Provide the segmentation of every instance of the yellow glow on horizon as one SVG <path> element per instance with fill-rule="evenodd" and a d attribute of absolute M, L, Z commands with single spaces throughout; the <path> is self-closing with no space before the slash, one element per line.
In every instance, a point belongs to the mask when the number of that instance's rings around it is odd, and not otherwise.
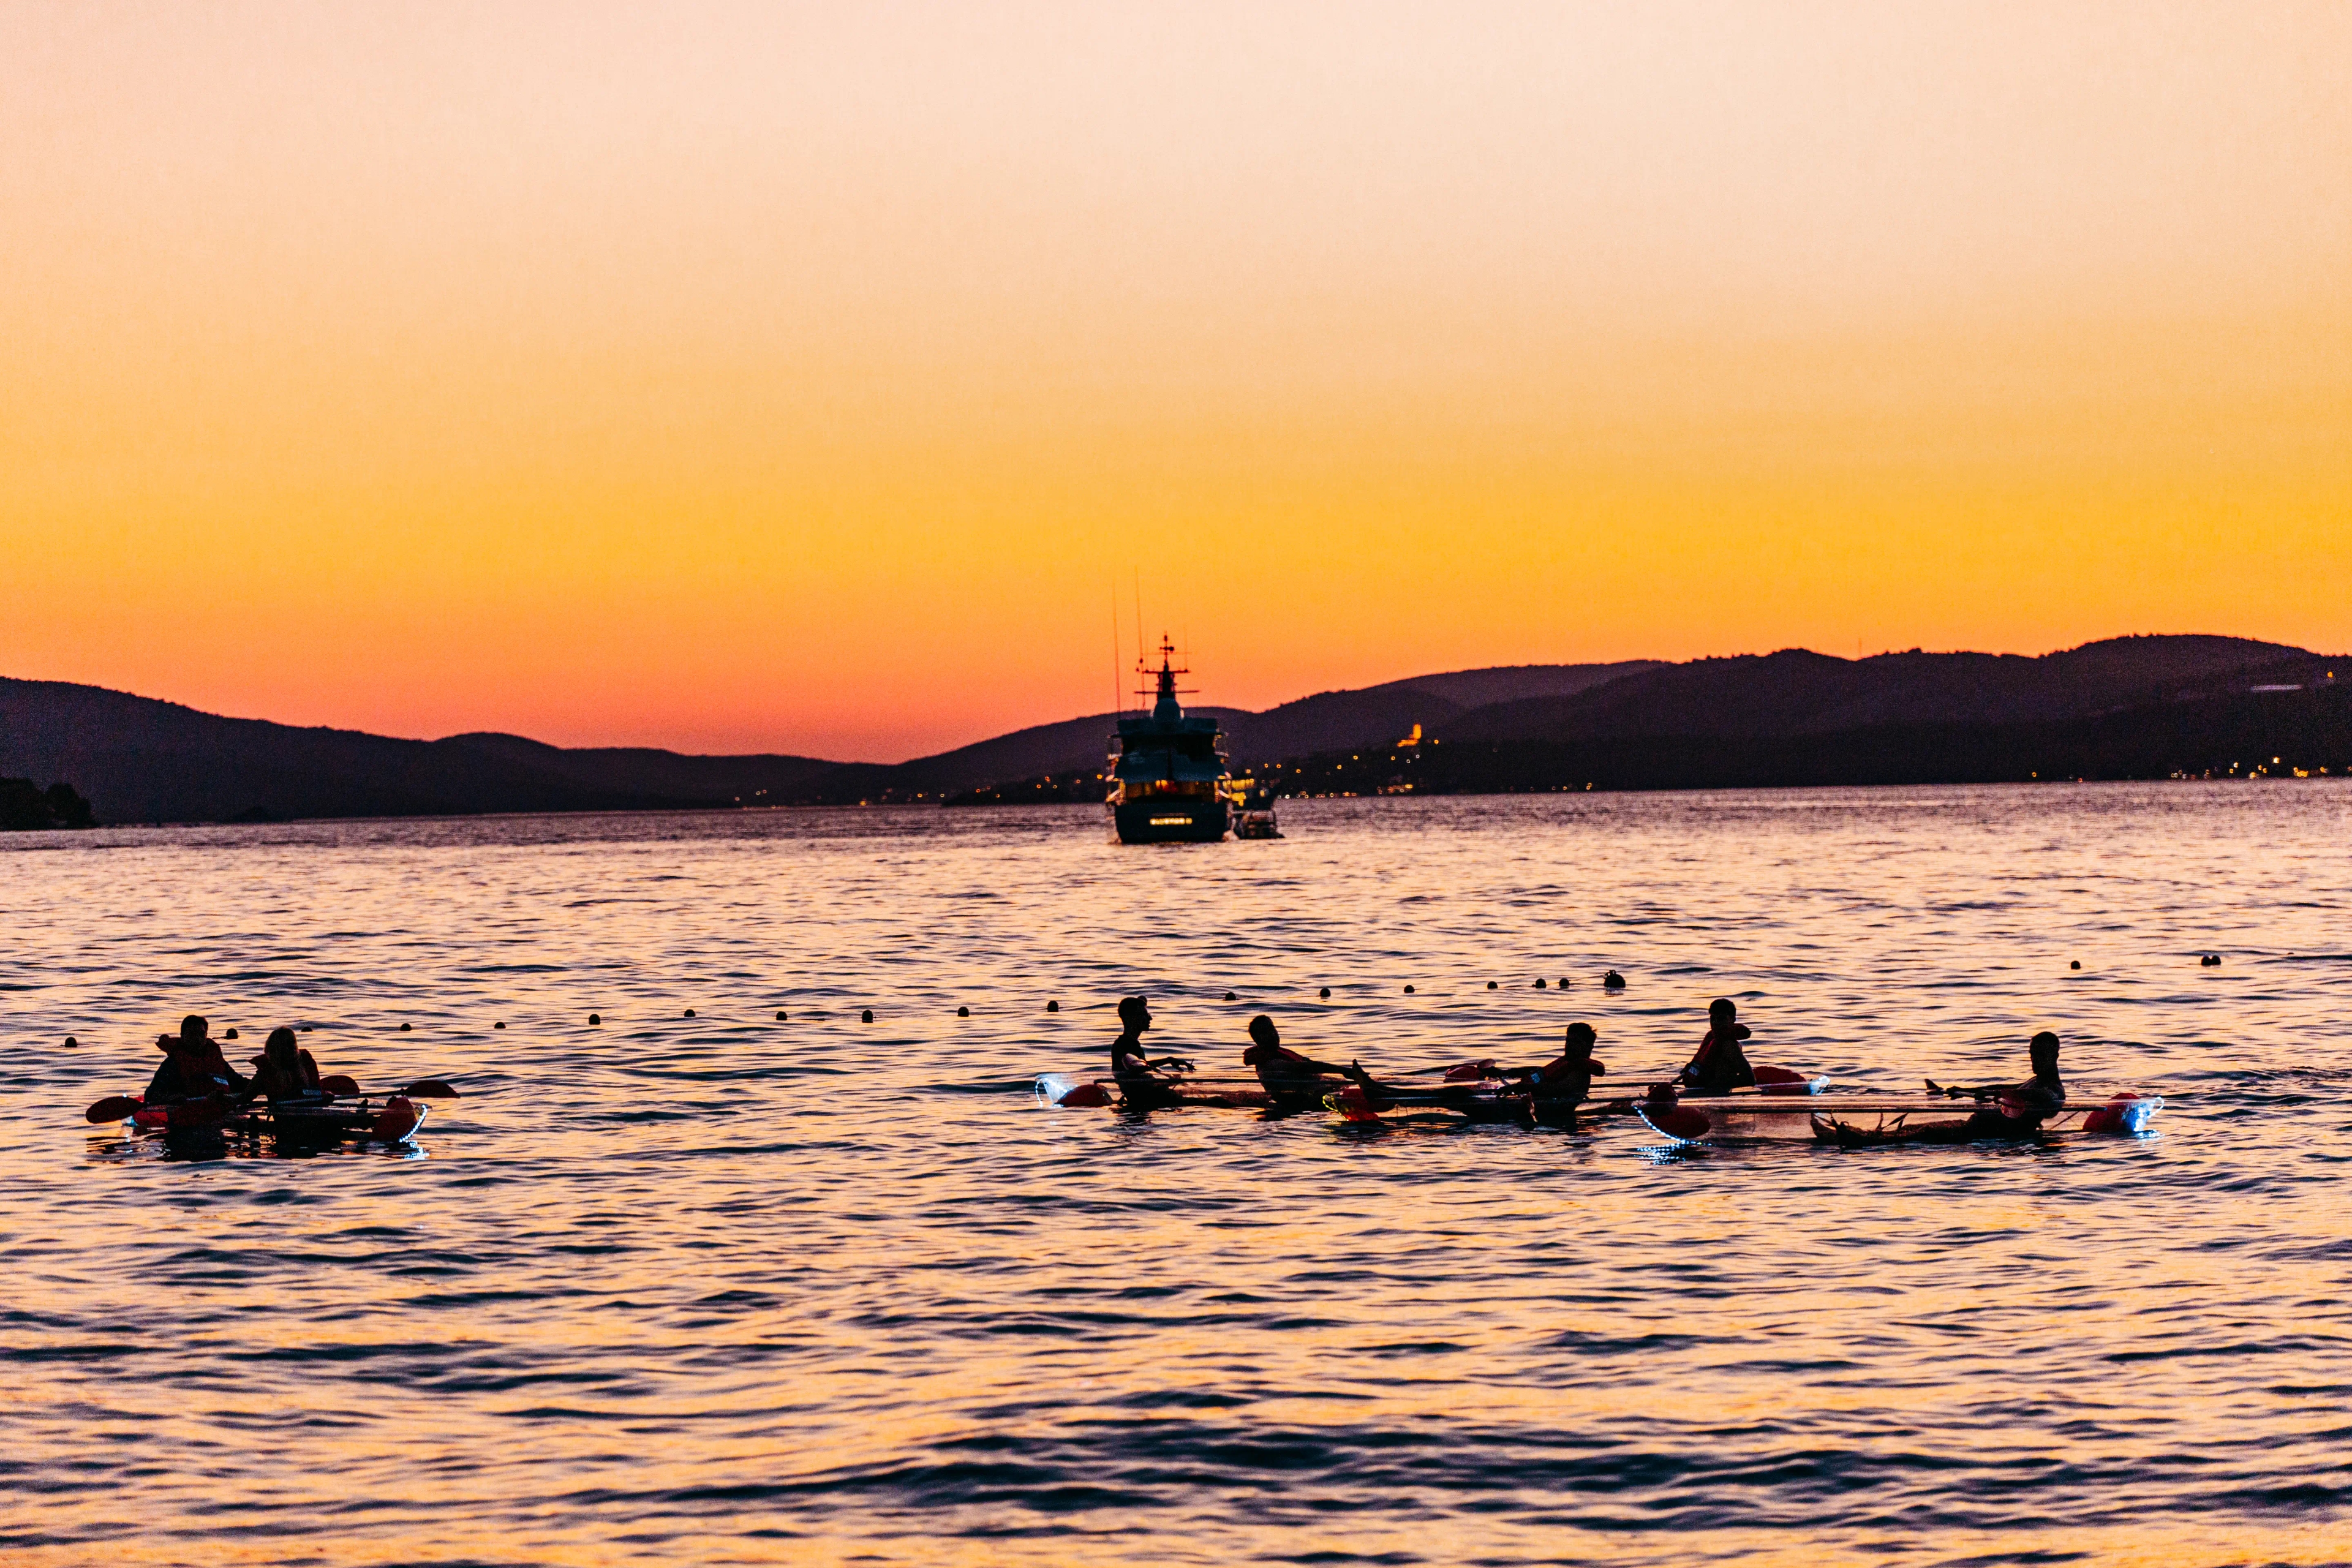
<path fill-rule="evenodd" d="M 289 9 L 15 10 L 0 22 L 11 173 L 0 184 L 0 674 L 92 681 L 237 713 L 419 734 L 497 727 L 561 741 L 900 757 L 1109 706 L 1113 600 L 1130 649 L 1136 572 L 1150 625 L 1190 642 L 1202 701 L 1256 708 L 1319 689 L 1484 664 L 1921 646 L 2036 652 L 2128 631 L 2215 631 L 2345 648 L 2352 566 L 2352 16 L 2336 7 L 1480 9 L 919 10 L 792 16 L 727 5 L 669 16 L 526 5 L 346 17 Z"/>

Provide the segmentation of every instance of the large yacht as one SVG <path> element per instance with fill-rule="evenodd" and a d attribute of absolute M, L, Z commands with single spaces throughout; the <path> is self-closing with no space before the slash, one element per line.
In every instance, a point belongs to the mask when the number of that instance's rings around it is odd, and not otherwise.
<path fill-rule="evenodd" d="M 1189 672 L 1172 667 L 1173 646 L 1163 636 L 1160 668 L 1155 672 L 1139 662 L 1138 674 L 1156 678 L 1156 700 L 1147 714 L 1120 716 L 1109 761 L 1108 803 L 1118 840 L 1129 844 L 1180 841 L 1217 842 L 1227 837 L 1233 785 L 1215 717 L 1185 715 L 1178 700 L 1177 676 Z"/>

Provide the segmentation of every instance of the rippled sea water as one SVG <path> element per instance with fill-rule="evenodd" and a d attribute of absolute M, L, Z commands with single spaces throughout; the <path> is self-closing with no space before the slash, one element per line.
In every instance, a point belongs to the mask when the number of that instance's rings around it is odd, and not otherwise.
<path fill-rule="evenodd" d="M 1090 808 L 510 818 L 17 836 L 0 841 L 0 1016 L 12 1052 L 0 1083 L 0 1560 L 25 1568 L 86 1563 L 2325 1563 L 2352 1561 L 2352 1215 L 2343 1187 L 2352 1150 L 2352 785 L 2318 782 L 1286 803 L 1284 842 L 1120 849 Z M 1150 994 L 1161 1047 L 1236 1068 L 1247 1016 L 1269 1011 L 1295 1046 L 1380 1067 L 1546 1054 L 1572 1018 L 1593 1021 L 1613 1080 L 1663 1072 L 1690 1053 L 1714 994 L 1738 998 L 1755 1056 L 1865 1086 L 2021 1076 L 2026 1036 L 2056 1028 L 2077 1096 L 2128 1086 L 2167 1096 L 2157 1136 L 2012 1148 L 1669 1151 L 1641 1129 L 1372 1132 L 1216 1109 L 1136 1116 L 1040 1108 L 1031 1077 L 1103 1063 L 1115 996 Z M 459 1085 L 410 1152 L 218 1158 L 84 1125 L 85 1104 L 144 1084 L 156 1035 L 191 1010 L 241 1031 L 240 1060 L 275 1023 L 306 1023 L 321 1065 L 378 1086 L 434 1073 Z"/>

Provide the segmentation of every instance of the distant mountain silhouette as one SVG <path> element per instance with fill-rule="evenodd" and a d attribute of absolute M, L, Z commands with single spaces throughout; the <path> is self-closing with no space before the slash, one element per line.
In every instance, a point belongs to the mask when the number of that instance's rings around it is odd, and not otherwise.
<path fill-rule="evenodd" d="M 657 752 L 566 751 L 510 736 L 470 735 L 426 742 L 211 715 L 176 704 L 79 685 L 0 679 L 0 772 L 70 781 L 88 798 L 100 822 L 203 821 L 639 808 L 727 803 L 745 790 L 790 788 L 836 764 L 803 758 L 695 758 Z"/>
<path fill-rule="evenodd" d="M 1800 649 L 1663 667 L 1580 694 L 1491 704 L 1441 731 L 1448 741 L 1559 741 L 1612 736 L 1754 738 L 1825 733 L 1884 724 L 2046 722 L 2183 698 L 2211 689 L 2234 673 L 2310 655 L 2283 645 L 2215 637 L 2147 637 L 2112 639 L 2037 658 L 1967 653 L 1896 652 L 1853 661 Z"/>
<path fill-rule="evenodd" d="M 2341 710 L 2317 656 L 2275 644 L 2203 636 L 2118 638 L 2042 658 L 1908 652 L 1852 661 L 1800 650 L 1667 666 L 1650 661 L 1456 671 L 1307 697 L 1260 713 L 1214 708 L 1236 763 L 1296 791 L 1675 786 L 1708 782 L 1926 782 L 2104 767 L 2199 771 L 2231 747 L 2258 749 L 2265 714 L 2296 714 L 2298 744 L 2321 756 Z M 1035 726 L 898 765 L 844 763 L 789 755 L 695 756 L 644 748 L 564 749 L 496 732 L 416 741 L 208 715 L 181 705 L 75 684 L 0 679 L 0 775 L 62 781 L 79 790 L 101 822 L 202 821 L 929 800 L 1087 798 L 1100 771 L 1115 713 Z M 2278 702 L 2252 687 L 2301 687 L 2310 701 Z M 1397 748 L 1416 724 L 1435 745 Z"/>

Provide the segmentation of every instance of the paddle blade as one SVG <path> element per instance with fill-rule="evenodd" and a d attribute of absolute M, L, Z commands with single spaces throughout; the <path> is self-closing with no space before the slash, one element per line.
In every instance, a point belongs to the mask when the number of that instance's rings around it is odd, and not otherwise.
<path fill-rule="evenodd" d="M 114 1096 L 102 1099 L 90 1106 L 86 1112 L 86 1120 L 92 1124 L 101 1124 L 118 1121 L 130 1116 L 142 1108 L 143 1101 L 131 1097 Z"/>
<path fill-rule="evenodd" d="M 355 1080 L 347 1075 L 337 1074 L 321 1077 L 319 1087 L 321 1090 L 331 1096 L 355 1098 L 362 1092 Z"/>
<path fill-rule="evenodd" d="M 458 1091 L 443 1080 L 424 1079 L 415 1082 L 401 1091 L 402 1095 L 413 1099 L 428 1099 L 453 1100 L 460 1098 Z"/>

